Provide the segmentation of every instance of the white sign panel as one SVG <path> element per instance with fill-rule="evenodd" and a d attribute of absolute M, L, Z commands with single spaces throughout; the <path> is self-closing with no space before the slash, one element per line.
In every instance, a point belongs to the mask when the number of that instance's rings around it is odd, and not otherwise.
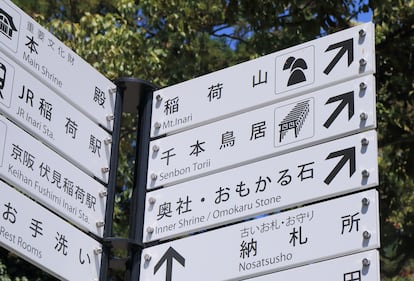
<path fill-rule="evenodd" d="M 141 276 L 140 280 L 162 281 L 167 280 L 173 281 L 188 280 L 210 281 L 239 280 L 286 269 L 310 263 L 377 248 L 380 246 L 378 193 L 375 189 L 368 191 L 276 214 L 187 237 L 144 249 L 142 253 Z"/>
<path fill-rule="evenodd" d="M 95 254 L 95 250 L 102 248 L 101 244 L 25 196 L 4 183 L 0 180 L 0 214 L 0 245 L 17 254 L 31 263 L 56 276 L 63 280 L 98 280 L 99 275 L 101 255 Z"/>
<path fill-rule="evenodd" d="M 97 222 L 103 222 L 105 217 L 106 197 L 101 197 L 99 192 L 106 191 L 106 187 L 45 146 L 12 123 L 0 115 L 0 161 L 0 172 L 1 178 L 56 212 L 69 220 L 79 227 L 95 234 L 101 237 L 103 236 L 103 227 L 97 226 Z"/>
<path fill-rule="evenodd" d="M 111 146 L 110 142 L 106 141 L 111 139 L 111 135 L 63 99 L 41 83 L 29 73 L 5 56 L 0 51 L 0 65 L 3 65 L 4 70 L 3 81 L 4 88 L 1 93 L 0 102 L 0 111 L 6 114 L 23 128 L 40 138 L 89 173 L 107 184 L 108 181 L 108 172 L 101 169 L 109 167 L 111 152 Z"/>
<path fill-rule="evenodd" d="M 353 79 L 363 75 L 375 73 L 375 65 L 374 26 L 371 22 L 339 32 L 231 67 L 175 85 L 156 91 L 153 106 L 151 137 L 153 137 L 171 133 L 232 115 L 242 111 L 250 110 L 277 101 L 282 100 L 331 85 Z"/>
<path fill-rule="evenodd" d="M 377 250 L 372 250 L 370 251 L 364 252 L 352 255 L 317 263 L 279 272 L 262 276 L 255 278 L 249 279 L 246 281 L 266 281 L 307 280 L 330 281 L 380 281 L 380 270 L 379 255 Z"/>
<path fill-rule="evenodd" d="M 377 140 L 375 131 L 369 131 L 268 159 L 218 173 L 147 193 L 147 203 L 144 224 L 144 242 L 165 239 L 243 219 L 268 212 L 273 212 L 310 202 L 378 185 Z"/>
<path fill-rule="evenodd" d="M 90 65 L 20 9 L 9 1 L 5 0 L 0 0 L 0 17 L 2 18 L 0 32 L 0 50 L 12 57 L 21 65 L 32 73 L 39 79 L 75 106 L 81 110 L 93 120 L 111 131 L 113 126 L 113 121 L 106 116 L 113 115 L 115 103 L 115 94 L 110 94 L 109 90 L 115 89 L 115 85 L 98 72 Z"/>
<path fill-rule="evenodd" d="M 155 140 L 150 143 L 151 151 L 149 157 L 148 180 L 147 189 L 168 185 L 190 178 L 259 160 L 304 147 L 309 146 L 360 131 L 375 128 L 376 124 L 375 99 L 375 82 L 373 76 L 365 76 L 360 78 L 317 91 L 246 113 L 212 123 L 187 131 Z"/>

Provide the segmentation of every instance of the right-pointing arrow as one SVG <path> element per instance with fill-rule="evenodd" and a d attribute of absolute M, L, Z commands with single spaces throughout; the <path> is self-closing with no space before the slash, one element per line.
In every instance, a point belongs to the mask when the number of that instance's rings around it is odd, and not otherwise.
<path fill-rule="evenodd" d="M 336 55 L 323 72 L 327 75 L 328 75 L 339 61 L 345 54 L 346 53 L 348 53 L 347 61 L 349 67 L 351 63 L 352 63 L 354 59 L 353 48 L 353 38 L 350 38 L 350 39 L 330 45 L 325 51 L 326 52 L 336 49 L 340 48 L 339 52 Z"/>
<path fill-rule="evenodd" d="M 174 248 L 170 247 L 169 247 L 167 251 L 165 253 L 157 263 L 154 268 L 154 276 L 156 273 L 165 261 L 167 262 L 166 269 L 166 281 L 171 281 L 172 279 L 172 269 L 173 259 L 175 259 L 183 266 L 185 266 L 185 258 L 178 253 Z"/>
<path fill-rule="evenodd" d="M 346 149 L 330 153 L 325 160 L 326 160 L 342 156 L 341 160 L 340 160 L 324 181 L 326 183 L 325 184 L 329 185 L 339 172 L 349 160 L 350 164 L 349 167 L 349 176 L 351 177 L 355 172 L 356 168 L 356 164 L 355 147 L 351 147 Z"/>

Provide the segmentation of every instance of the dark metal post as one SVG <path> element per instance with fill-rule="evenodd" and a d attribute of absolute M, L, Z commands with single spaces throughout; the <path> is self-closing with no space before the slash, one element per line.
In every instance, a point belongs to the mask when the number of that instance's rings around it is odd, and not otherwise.
<path fill-rule="evenodd" d="M 105 242 L 105 239 L 112 236 L 113 214 L 114 210 L 116 182 L 118 165 L 119 151 L 119 146 L 121 126 L 123 107 L 123 89 L 117 86 L 116 93 L 117 94 L 114 111 L 114 120 L 112 136 L 111 153 L 109 176 L 107 191 L 105 218 L 105 225 L 103 237 Z M 102 255 L 101 259 L 100 280 L 103 281 L 108 281 L 108 274 L 110 255 L 110 246 L 104 243 Z"/>
<path fill-rule="evenodd" d="M 118 84 L 123 83 L 126 87 L 126 92 L 129 92 L 128 96 L 125 96 L 126 106 L 130 106 L 129 111 L 131 111 L 131 105 L 137 105 L 138 114 L 136 152 L 134 172 L 134 180 L 133 191 L 131 200 L 130 229 L 129 240 L 130 238 L 130 253 L 131 257 L 129 270 L 131 271 L 126 273 L 126 280 L 130 280 L 139 281 L 141 253 L 143 246 L 142 242 L 143 234 L 144 215 L 145 207 L 146 188 L 149 148 L 151 124 L 151 117 L 153 93 L 155 86 L 143 80 L 130 78 L 119 79 Z M 127 101 L 134 99 L 136 102 Z"/>
<path fill-rule="evenodd" d="M 109 269 L 114 267 L 114 261 L 111 257 L 111 249 L 129 247 L 129 259 L 119 260 L 126 268 L 126 280 L 139 280 L 140 259 L 142 247 L 142 234 L 146 188 L 146 174 L 151 121 L 152 97 L 155 86 L 148 82 L 140 79 L 132 78 L 120 78 L 115 81 L 117 87 L 116 94 L 118 95 L 116 99 L 114 117 L 114 126 L 112 136 L 112 152 L 110 164 L 110 171 L 107 192 L 107 200 L 105 218 L 105 225 L 103 241 L 103 248 L 100 273 L 100 281 L 108 281 Z M 121 130 L 122 116 L 123 111 L 137 114 L 138 118 L 137 131 L 137 144 L 134 174 L 133 190 L 131 203 L 130 226 L 130 231 L 129 238 L 118 238 L 112 236 L 113 218 L 115 198 L 115 193 L 119 155 L 119 147 Z M 128 265 L 124 263 L 128 260 Z"/>

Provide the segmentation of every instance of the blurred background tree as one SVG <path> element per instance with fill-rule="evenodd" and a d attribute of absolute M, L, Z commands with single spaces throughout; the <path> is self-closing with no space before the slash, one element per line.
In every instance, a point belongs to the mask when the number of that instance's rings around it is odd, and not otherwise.
<path fill-rule="evenodd" d="M 414 181 L 414 68 L 414 0 L 343 0 L 339 1 L 321 0 L 281 0 L 277 1 L 263 0 L 207 0 L 201 1 L 181 0 L 13 0 L 13 2 L 47 28 L 109 79 L 125 76 L 138 77 L 162 87 L 180 82 L 301 43 L 356 25 L 358 16 L 368 12 L 376 25 L 377 91 L 377 110 L 379 141 L 379 149 L 382 243 L 381 254 L 381 278 L 385 281 L 403 281 L 414 280 Z M 119 174 L 114 222 L 114 235 L 124 237 L 128 235 L 129 202 L 131 193 L 132 169 L 134 162 L 135 117 L 125 113 L 123 122 Z M 4 250 L 0 249 L 0 280 L 55 280 Z M 113 273 L 113 280 L 122 280 L 121 274 Z"/>

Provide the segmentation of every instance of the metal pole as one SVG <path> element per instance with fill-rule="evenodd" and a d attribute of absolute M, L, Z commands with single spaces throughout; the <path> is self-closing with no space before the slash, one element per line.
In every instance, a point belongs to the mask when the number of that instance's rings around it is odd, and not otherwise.
<path fill-rule="evenodd" d="M 134 183 L 131 201 L 130 230 L 129 237 L 131 242 L 129 251 L 131 256 L 130 265 L 130 272 L 126 272 L 126 280 L 139 280 L 142 246 L 145 203 L 147 174 L 150 137 L 151 123 L 151 117 L 153 93 L 155 86 L 143 80 L 130 78 L 124 78 L 122 81 L 126 87 L 126 92 L 129 92 L 128 96 L 125 96 L 128 106 L 136 103 L 138 112 L 137 131 L 136 152 L 134 172 Z M 128 98 L 137 100 L 137 102 L 127 102 Z"/>
<path fill-rule="evenodd" d="M 103 236 L 104 240 L 103 250 L 101 260 L 100 281 L 108 281 L 108 274 L 110 255 L 110 246 L 105 244 L 105 239 L 112 236 L 113 214 L 114 210 L 115 196 L 115 192 L 117 175 L 119 152 L 119 146 L 121 126 L 123 107 L 123 97 L 124 99 L 123 90 L 121 87 L 116 87 L 116 99 L 114 111 L 114 120 L 112 136 L 111 153 L 110 167 L 107 191 L 105 218 L 105 225 L 104 232 Z"/>

